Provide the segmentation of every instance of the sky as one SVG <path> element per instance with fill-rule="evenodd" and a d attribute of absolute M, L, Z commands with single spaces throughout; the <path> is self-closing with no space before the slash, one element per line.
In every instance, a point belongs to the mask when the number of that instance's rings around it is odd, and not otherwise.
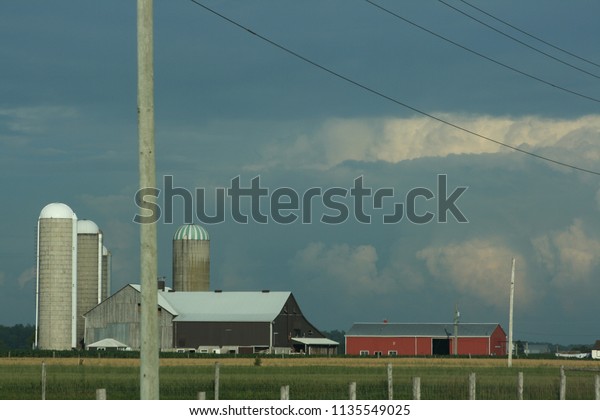
<path fill-rule="evenodd" d="M 600 287 L 600 176 L 531 156 L 536 155 L 593 172 L 600 172 L 600 56 L 598 51 L 600 3 L 582 0 L 560 1 L 507 0 L 375 1 L 379 8 L 365 1 L 199 1 L 243 28 L 187 0 L 154 3 L 156 163 L 158 188 L 164 193 L 164 176 L 171 176 L 173 186 L 206 193 L 205 214 L 214 214 L 217 190 L 228 192 L 235 182 L 248 189 L 255 178 L 268 193 L 254 201 L 267 220 L 240 223 L 232 216 L 233 200 L 226 194 L 224 222 L 203 224 L 211 236 L 211 288 L 226 290 L 280 290 L 293 292 L 308 319 L 320 330 L 348 330 L 354 322 L 452 322 L 456 304 L 463 322 L 499 322 L 507 332 L 511 259 L 515 258 L 515 340 L 592 344 L 600 335 L 596 317 Z M 0 223 L 0 324 L 35 323 L 35 231 L 40 211 L 49 202 L 68 204 L 79 217 L 97 222 L 112 254 L 112 293 L 129 283 L 139 283 L 139 227 L 132 219 L 141 212 L 134 199 L 138 186 L 136 4 L 132 0 L 0 2 L 0 144 L 0 176 L 3 194 Z M 178 196 L 168 203 L 158 200 L 162 207 L 173 204 L 173 223 L 158 219 L 159 275 L 171 282 L 172 236 L 184 220 L 184 200 Z M 280 223 L 273 217 L 273 191 L 296 191 L 301 204 L 305 193 L 320 188 L 308 214 L 311 223 L 302 223 L 308 212 L 284 210 L 279 214 L 299 216 L 294 222 Z M 350 191 L 358 180 L 371 192 L 360 200 L 365 206 L 356 210 Z M 397 203 L 404 204 L 405 217 L 392 223 L 389 219 Z M 349 211 L 341 223 L 323 223 L 322 216 L 340 216 L 342 207 Z M 241 212 L 251 216 L 251 197 L 241 197 Z M 321 204 L 327 191 L 337 193 L 328 204 Z M 381 191 L 379 205 L 374 201 L 375 191 Z M 367 223 L 358 211 L 371 216 Z"/>

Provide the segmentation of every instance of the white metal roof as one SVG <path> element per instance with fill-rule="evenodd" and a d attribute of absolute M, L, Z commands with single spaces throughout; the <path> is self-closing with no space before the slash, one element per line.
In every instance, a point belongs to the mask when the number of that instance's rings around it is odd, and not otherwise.
<path fill-rule="evenodd" d="M 257 291 L 217 292 L 213 291 L 199 292 L 174 292 L 167 288 L 165 291 L 158 291 L 158 305 L 176 317 L 174 321 L 183 322 L 271 322 L 278 316 L 292 292 L 279 292 L 271 291 L 267 292 Z M 131 286 L 139 292 L 141 286 L 133 283 Z"/>
<path fill-rule="evenodd" d="M 213 322 L 272 322 L 281 311 L 291 293 L 287 292 L 257 292 L 253 291 L 243 292 L 162 292 L 158 294 L 172 308 L 176 311 L 176 322 L 192 322 L 196 321 Z"/>
<path fill-rule="evenodd" d="M 100 230 L 96 223 L 90 220 L 84 219 L 79 219 L 77 222 L 77 233 L 80 234 L 97 234 L 101 231 Z"/>
<path fill-rule="evenodd" d="M 129 347 L 127 345 L 116 340 L 112 338 L 106 338 L 93 343 L 86 346 L 89 348 L 125 348 Z"/>
<path fill-rule="evenodd" d="M 339 345 L 339 343 L 335 341 L 331 340 L 327 338 L 311 338 L 299 337 L 295 337 L 291 340 L 307 345 L 320 345 L 335 346 Z"/>
<path fill-rule="evenodd" d="M 68 205 L 61 203 L 50 203 L 44 207 L 41 211 L 39 218 L 41 219 L 54 218 L 58 218 L 71 219 L 76 217 L 72 209 Z"/>

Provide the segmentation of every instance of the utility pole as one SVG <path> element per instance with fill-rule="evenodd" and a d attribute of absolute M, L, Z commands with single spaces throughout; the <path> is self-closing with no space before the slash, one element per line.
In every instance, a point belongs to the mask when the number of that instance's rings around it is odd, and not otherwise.
<path fill-rule="evenodd" d="M 460 314 L 458 308 L 458 304 L 455 304 L 454 325 L 454 332 L 453 355 L 458 355 L 458 327 Z"/>
<path fill-rule="evenodd" d="M 511 276 L 510 287 L 509 310 L 509 326 L 508 349 L 508 368 L 512 367 L 513 345 L 513 316 L 514 298 L 515 276 L 515 259 L 513 256 L 512 263 Z"/>
<path fill-rule="evenodd" d="M 140 400 L 159 400 L 159 359 L 157 295 L 157 234 L 156 223 L 140 223 L 140 258 L 141 300 L 140 341 L 141 345 L 140 358 Z M 138 129 L 139 151 L 139 190 L 156 189 L 155 149 L 154 144 L 154 85 L 153 62 L 153 0 L 137 0 L 137 38 L 138 60 Z"/>

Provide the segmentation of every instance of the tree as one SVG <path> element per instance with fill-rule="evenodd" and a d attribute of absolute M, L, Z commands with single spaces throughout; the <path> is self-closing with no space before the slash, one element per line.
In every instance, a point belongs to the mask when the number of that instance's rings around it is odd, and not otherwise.
<path fill-rule="evenodd" d="M 323 334 L 328 338 L 339 343 L 338 350 L 338 354 L 345 354 L 345 331 L 335 330 L 331 330 L 333 331 L 323 331 Z"/>
<path fill-rule="evenodd" d="M 35 330 L 33 326 L 29 325 L 17 324 L 11 327 L 0 326 L 0 349 L 4 350 L 25 349 L 30 349 L 33 343 Z"/>

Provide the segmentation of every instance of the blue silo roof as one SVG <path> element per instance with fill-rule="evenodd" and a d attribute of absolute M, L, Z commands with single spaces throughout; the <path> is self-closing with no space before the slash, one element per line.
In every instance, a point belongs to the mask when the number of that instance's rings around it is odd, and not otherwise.
<path fill-rule="evenodd" d="M 173 239 L 176 240 L 210 240 L 209 235 L 207 231 L 202 226 L 193 224 L 187 224 L 180 227 L 175 233 Z"/>

